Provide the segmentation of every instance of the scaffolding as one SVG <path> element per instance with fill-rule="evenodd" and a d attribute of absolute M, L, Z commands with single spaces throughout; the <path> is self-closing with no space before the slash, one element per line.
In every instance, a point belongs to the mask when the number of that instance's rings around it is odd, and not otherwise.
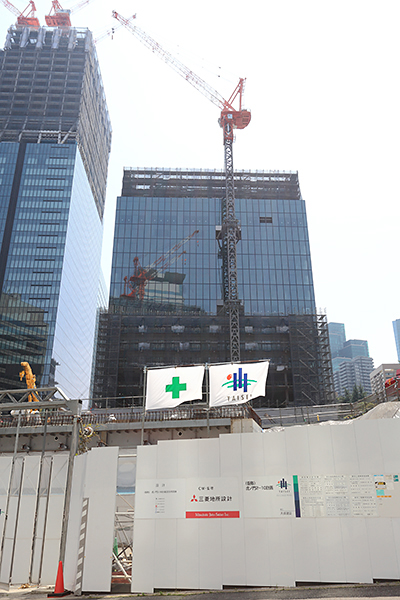
<path fill-rule="evenodd" d="M 130 169 L 124 169 L 122 196 L 191 197 L 207 197 L 224 198 L 226 184 L 224 171 L 200 169 L 196 170 L 164 169 L 160 168 Z M 239 171 L 234 174 L 235 194 L 238 198 L 301 199 L 301 195 L 297 172 L 263 171 Z"/>
<path fill-rule="evenodd" d="M 326 314 L 314 314 L 312 315 L 289 315 L 288 319 L 289 325 L 291 360 L 291 365 L 293 376 L 294 405 L 314 405 L 334 402 L 335 398 L 333 384 L 333 376 Z"/>
<path fill-rule="evenodd" d="M 116 299 L 116 306 L 112 300 L 109 311 L 104 311 L 100 314 L 98 340 L 92 394 L 94 398 L 115 398 L 114 406 L 122 406 L 125 397 L 135 396 L 141 398 L 143 394 L 143 367 L 167 364 L 192 364 L 229 362 L 229 324 L 226 315 L 214 315 L 182 313 L 149 313 L 142 309 L 139 313 L 139 303 L 129 306 L 128 299 Z M 324 404 L 334 401 L 332 373 L 326 315 L 314 315 L 264 316 L 242 315 L 240 320 L 241 356 L 243 361 L 271 359 L 266 396 L 253 400 L 253 408 Z M 119 312 L 122 308 L 127 312 Z"/>

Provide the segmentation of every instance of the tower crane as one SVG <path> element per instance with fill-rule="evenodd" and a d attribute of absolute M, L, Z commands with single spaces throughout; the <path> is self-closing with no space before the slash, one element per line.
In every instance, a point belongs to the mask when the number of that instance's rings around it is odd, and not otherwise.
<path fill-rule="evenodd" d="M 134 272 L 128 280 L 127 275 L 124 279 L 124 292 L 123 296 L 128 296 L 139 299 L 141 301 L 144 299 L 145 289 L 147 282 L 152 280 L 159 276 L 162 271 L 176 262 L 187 251 L 178 252 L 189 240 L 199 233 L 198 229 L 180 241 L 164 254 L 155 260 L 152 264 L 147 267 L 142 267 L 138 257 L 135 257 L 133 261 L 134 265 Z M 127 293 L 128 286 L 131 289 L 131 293 Z"/>
<path fill-rule="evenodd" d="M 222 251 L 223 267 L 223 297 L 225 313 L 229 316 L 230 338 L 230 357 L 232 362 L 240 361 L 240 335 L 239 322 L 240 302 L 238 294 L 236 246 L 241 236 L 240 225 L 235 214 L 233 155 L 232 147 L 234 138 L 234 129 L 244 129 L 250 123 L 251 115 L 249 111 L 242 108 L 242 103 L 245 79 L 240 78 L 239 82 L 228 100 L 224 99 L 221 94 L 176 58 L 163 48 L 151 37 L 132 22 L 135 16 L 127 19 L 114 10 L 111 15 L 121 23 L 150 50 L 155 53 L 187 81 L 218 107 L 221 112 L 218 122 L 223 131 L 226 192 L 222 210 L 222 226 L 217 232 L 217 239 Z M 232 105 L 238 99 L 239 106 L 237 110 Z"/>
<path fill-rule="evenodd" d="M 63 9 L 61 5 L 58 0 L 51 0 L 52 4 L 49 14 L 45 16 L 45 21 L 48 27 L 70 27 L 71 25 L 70 15 L 76 12 L 90 2 L 92 0 L 82 0 L 70 9 Z"/>
<path fill-rule="evenodd" d="M 8 0 L 0 0 L 2 4 L 17 16 L 17 25 L 22 26 L 26 26 L 35 28 L 39 28 L 40 26 L 39 20 L 35 17 L 36 7 L 34 1 L 30 0 L 26 8 L 22 12 L 17 8 Z"/>

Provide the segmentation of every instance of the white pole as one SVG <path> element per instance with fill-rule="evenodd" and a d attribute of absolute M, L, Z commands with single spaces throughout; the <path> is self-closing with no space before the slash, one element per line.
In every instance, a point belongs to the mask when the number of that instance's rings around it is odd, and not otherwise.
<path fill-rule="evenodd" d="M 144 369 L 144 373 L 143 394 L 143 408 L 142 419 L 141 440 L 141 445 L 145 444 L 144 443 L 144 430 L 145 416 L 145 412 L 146 408 L 145 408 L 147 381 L 147 368 L 145 365 Z"/>
<path fill-rule="evenodd" d="M 210 429 L 209 414 L 210 407 L 209 388 L 209 367 L 208 363 L 205 363 L 206 377 L 206 388 L 207 414 L 207 434 L 209 438 L 210 433 Z"/>

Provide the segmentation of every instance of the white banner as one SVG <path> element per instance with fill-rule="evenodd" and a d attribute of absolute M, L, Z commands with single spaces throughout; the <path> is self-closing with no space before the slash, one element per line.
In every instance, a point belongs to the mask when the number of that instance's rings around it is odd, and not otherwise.
<path fill-rule="evenodd" d="M 259 396 L 265 396 L 265 388 L 269 365 L 269 361 L 264 361 L 255 363 L 239 364 L 228 363 L 223 365 L 215 365 L 209 367 L 210 381 L 210 407 L 221 406 L 231 404 L 239 404 L 247 402 Z"/>
<path fill-rule="evenodd" d="M 147 372 L 147 380 L 145 410 L 151 409 L 172 408 L 184 402 L 194 400 L 202 400 L 202 385 L 204 374 L 204 364 L 199 366 L 181 367 L 175 367 L 162 369 L 149 369 Z"/>

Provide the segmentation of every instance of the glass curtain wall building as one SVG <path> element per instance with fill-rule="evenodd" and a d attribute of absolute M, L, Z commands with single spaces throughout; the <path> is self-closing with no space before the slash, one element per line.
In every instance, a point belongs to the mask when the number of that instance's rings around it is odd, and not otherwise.
<path fill-rule="evenodd" d="M 100 315 L 100 322 L 93 396 L 122 397 L 142 394 L 141 372 L 145 364 L 186 364 L 229 361 L 229 325 L 222 301 L 222 254 L 217 240 L 222 220 L 222 203 L 225 193 L 225 174 L 219 171 L 190 171 L 151 169 L 125 169 L 122 193 L 117 202 L 116 221 L 110 292 L 110 310 Z M 239 297 L 242 303 L 240 322 L 241 334 L 241 361 L 271 358 L 269 382 L 270 404 L 315 403 L 327 401 L 325 385 L 330 367 L 329 343 L 325 319 L 316 313 L 305 203 L 301 196 L 297 173 L 259 172 L 236 172 L 236 215 L 241 224 L 241 239 L 237 247 Z"/>
<path fill-rule="evenodd" d="M 21 361 L 29 362 L 40 387 L 57 382 L 69 397 L 87 397 L 89 391 L 99 286 L 103 214 L 111 131 L 96 53 L 90 32 L 85 29 L 35 29 L 12 27 L 8 33 L 5 48 L 0 54 L 0 234 L 0 389 L 14 389 L 20 386 L 18 375 Z"/>
<path fill-rule="evenodd" d="M 400 360 L 400 319 L 398 319 L 392 322 L 394 332 L 396 347 L 397 355 L 399 362 Z"/>

